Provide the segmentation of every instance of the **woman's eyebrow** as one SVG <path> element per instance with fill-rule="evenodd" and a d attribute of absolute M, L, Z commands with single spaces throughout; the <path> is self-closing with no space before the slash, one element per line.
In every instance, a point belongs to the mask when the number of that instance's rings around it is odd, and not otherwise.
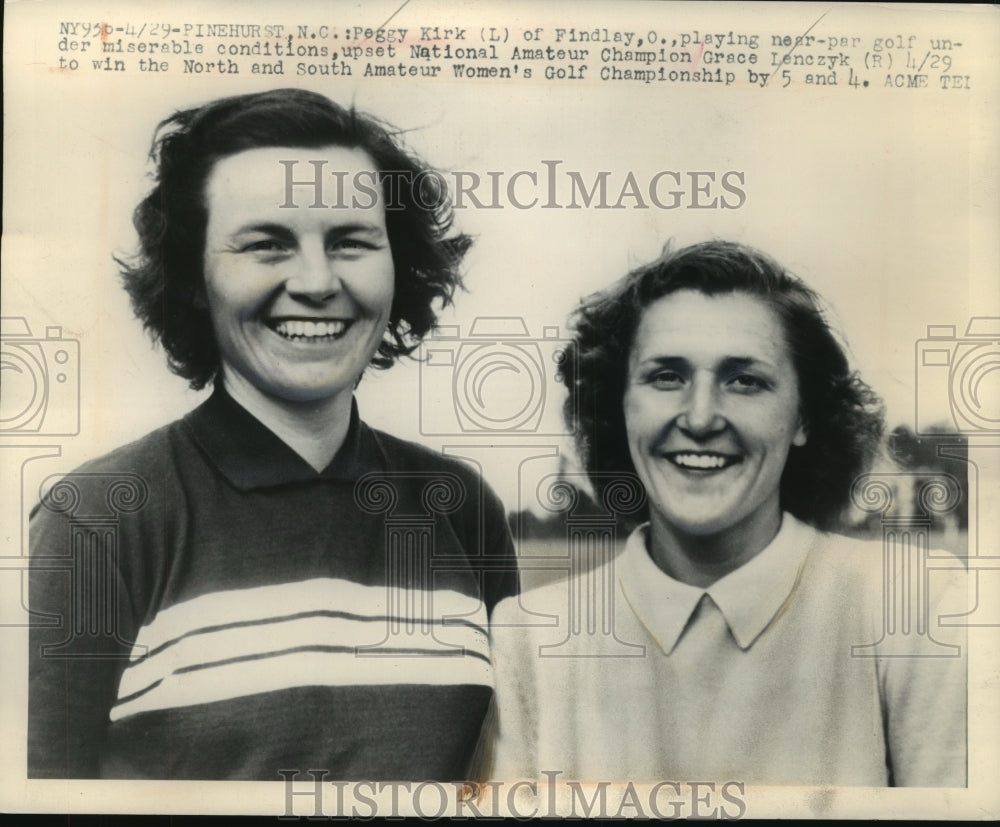
<path fill-rule="evenodd" d="M 658 356 L 653 356 L 642 359 L 638 364 L 640 368 L 657 367 L 662 367 L 672 369 L 680 369 L 690 366 L 689 360 L 684 357 L 667 355 L 660 355 Z"/>
<path fill-rule="evenodd" d="M 716 364 L 716 369 L 725 373 L 736 372 L 754 367 L 767 369 L 774 367 L 768 360 L 756 357 L 746 356 L 727 356 L 721 358 Z M 692 362 L 684 356 L 658 355 L 642 359 L 638 364 L 640 368 L 655 367 L 662 367 L 676 370 L 689 367 Z"/>
<path fill-rule="evenodd" d="M 287 226 L 272 222 L 254 222 L 242 225 L 232 232 L 231 236 L 256 233 L 273 236 L 283 239 L 290 239 L 294 236 L 292 232 Z"/>
<path fill-rule="evenodd" d="M 287 226 L 274 222 L 251 222 L 240 226 L 232 232 L 231 236 L 256 233 L 273 236 L 284 240 L 294 238 L 294 232 Z M 364 233 L 374 237 L 381 237 L 386 234 L 386 230 L 378 224 L 372 222 L 356 221 L 330 227 L 326 232 L 325 236 L 341 236 L 356 233 Z"/>
<path fill-rule="evenodd" d="M 364 233 L 374 237 L 383 237 L 386 233 L 385 228 L 375 223 L 358 221 L 334 226 L 329 229 L 326 234 L 329 236 L 339 236 L 357 233 Z"/>
<path fill-rule="evenodd" d="M 720 368 L 724 371 L 729 372 L 733 372 L 755 367 L 762 368 L 767 368 L 771 366 L 770 362 L 764 359 L 748 356 L 729 356 L 720 361 Z"/>

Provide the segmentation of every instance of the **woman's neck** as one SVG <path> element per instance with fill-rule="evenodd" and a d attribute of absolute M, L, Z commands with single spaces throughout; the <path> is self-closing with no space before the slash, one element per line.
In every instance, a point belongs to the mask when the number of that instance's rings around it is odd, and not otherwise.
<path fill-rule="evenodd" d="M 223 377 L 224 387 L 231 397 L 273 432 L 319 473 L 327 467 L 344 442 L 350 423 L 353 393 L 346 393 L 322 400 L 297 402 L 274 398 L 264 393 L 235 372 L 226 370 Z"/>
<path fill-rule="evenodd" d="M 678 581 L 704 589 L 747 563 L 771 543 L 781 526 L 781 508 L 775 507 L 753 515 L 721 532 L 702 535 L 695 535 L 678 530 L 654 510 L 651 514 L 648 552 L 659 568 Z"/>

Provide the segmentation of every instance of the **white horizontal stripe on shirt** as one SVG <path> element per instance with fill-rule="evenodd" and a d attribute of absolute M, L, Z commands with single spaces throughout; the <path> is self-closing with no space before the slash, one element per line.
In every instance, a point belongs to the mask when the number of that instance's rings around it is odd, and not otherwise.
<path fill-rule="evenodd" d="M 441 620 L 464 618 L 482 625 L 485 631 L 485 612 L 477 621 L 476 617 L 483 605 L 479 599 L 451 590 L 390 589 L 387 585 L 367 586 L 338 578 L 317 578 L 303 581 L 208 593 L 160 610 L 152 621 L 141 629 L 132 652 L 132 661 L 140 658 L 175 640 L 202 629 L 228 624 L 245 623 L 266 623 L 273 619 L 317 611 L 329 610 L 369 617 L 384 617 L 388 613 L 390 600 L 411 604 L 410 617 L 432 617 Z M 412 612 L 412 604 L 420 601 L 432 611 Z M 392 605 L 393 615 L 399 614 L 400 605 Z"/>
<path fill-rule="evenodd" d="M 171 673 L 141 695 L 116 705 L 109 716 L 112 721 L 145 712 L 208 703 L 303 686 L 410 685 L 477 685 L 493 686 L 492 668 L 488 663 L 469 655 L 445 658 L 424 656 L 400 657 L 359 657 L 353 652 L 332 652 L 294 651 L 258 659 L 229 662 L 184 673 Z"/>
<path fill-rule="evenodd" d="M 112 721 L 140 712 L 210 702 L 300 686 L 341 686 L 367 684 L 492 684 L 485 606 L 478 600 L 453 591 L 390 590 L 387 586 L 364 586 L 340 579 L 326 578 L 203 595 L 164 610 L 139 631 L 130 662 L 119 683 L 118 700 L 110 715 Z"/>

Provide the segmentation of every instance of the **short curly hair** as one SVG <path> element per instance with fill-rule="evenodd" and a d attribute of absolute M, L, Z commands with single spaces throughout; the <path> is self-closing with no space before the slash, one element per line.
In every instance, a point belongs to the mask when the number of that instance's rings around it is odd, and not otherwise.
<path fill-rule="evenodd" d="M 629 355 L 645 309 L 656 300 L 680 290 L 695 290 L 709 296 L 744 292 L 763 301 L 779 315 L 798 380 L 801 416 L 809 438 L 804 446 L 791 448 L 780 483 L 781 508 L 821 530 L 836 528 L 849 500 L 854 478 L 867 469 L 879 450 L 885 422 L 882 401 L 850 368 L 845 353 L 826 320 L 817 294 L 765 254 L 743 244 L 713 240 L 672 251 L 669 244 L 660 258 L 627 274 L 608 289 L 585 298 L 572 317 L 574 337 L 564 362 L 563 379 L 570 391 L 564 408 L 568 423 L 576 428 L 577 447 L 586 470 L 597 490 L 614 474 L 635 473 L 628 446 L 623 405 Z"/>
<path fill-rule="evenodd" d="M 459 266 L 472 241 L 468 235 L 451 232 L 455 213 L 443 177 L 402 145 L 398 130 L 370 116 L 343 107 L 318 93 L 292 88 L 223 98 L 172 115 L 158 124 L 149 158 L 156 164 L 155 186 L 134 210 L 133 222 L 139 237 L 139 251 L 133 260 L 115 258 L 135 313 L 149 333 L 164 346 L 171 370 L 189 381 L 191 388 L 201 389 L 219 374 L 221 358 L 207 307 L 201 299 L 204 287 L 203 258 L 208 216 L 204 186 L 217 160 L 251 149 L 278 147 L 313 148 L 336 146 L 367 151 L 376 165 L 387 201 L 386 223 L 395 271 L 395 292 L 387 329 L 371 364 L 385 369 L 401 356 L 411 354 L 436 323 L 435 301 L 446 307 L 462 283 Z M 393 187 L 400 179 L 422 185 Z"/>

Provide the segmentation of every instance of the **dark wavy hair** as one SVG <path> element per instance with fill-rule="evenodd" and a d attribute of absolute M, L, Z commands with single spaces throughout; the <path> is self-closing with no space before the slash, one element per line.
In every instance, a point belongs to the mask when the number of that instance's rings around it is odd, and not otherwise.
<path fill-rule="evenodd" d="M 598 490 L 610 474 L 635 473 L 628 446 L 623 406 L 628 361 L 636 331 L 646 308 L 661 297 L 686 288 L 709 296 L 742 292 L 761 299 L 779 315 L 798 380 L 801 416 L 809 438 L 804 446 L 792 446 L 780 483 L 781 506 L 798 518 L 821 529 L 835 528 L 849 500 L 853 479 L 869 467 L 879 449 L 884 427 L 884 409 L 879 397 L 850 369 L 846 355 L 822 313 L 819 295 L 769 257 L 750 247 L 726 241 L 709 241 L 673 251 L 668 247 L 660 258 L 633 271 L 606 290 L 585 298 L 572 317 L 575 335 L 564 362 L 563 379 L 570 391 L 565 407 L 566 420 L 577 429 L 577 446 L 584 466 Z"/>
<path fill-rule="evenodd" d="M 217 375 L 221 361 L 208 310 L 201 298 L 204 286 L 203 261 L 207 219 L 205 184 L 217 160 L 251 149 L 277 147 L 318 148 L 331 145 L 363 150 L 371 156 L 381 177 L 384 195 L 393 208 L 386 211 L 387 228 L 395 271 L 395 292 L 387 330 L 371 364 L 385 369 L 401 356 L 410 354 L 436 323 L 435 301 L 446 307 L 461 284 L 459 266 L 472 241 L 466 234 L 452 234 L 453 208 L 441 176 L 403 146 L 397 130 L 377 119 L 342 106 L 317 93 L 291 88 L 224 98 L 174 114 L 158 124 L 149 158 L 156 164 L 155 186 L 136 208 L 133 219 L 139 238 L 139 251 L 133 260 L 116 259 L 134 310 L 148 332 L 164 346 L 171 370 L 188 380 L 192 388 L 201 389 Z M 394 186 L 393 179 L 420 182 L 421 186 Z"/>

